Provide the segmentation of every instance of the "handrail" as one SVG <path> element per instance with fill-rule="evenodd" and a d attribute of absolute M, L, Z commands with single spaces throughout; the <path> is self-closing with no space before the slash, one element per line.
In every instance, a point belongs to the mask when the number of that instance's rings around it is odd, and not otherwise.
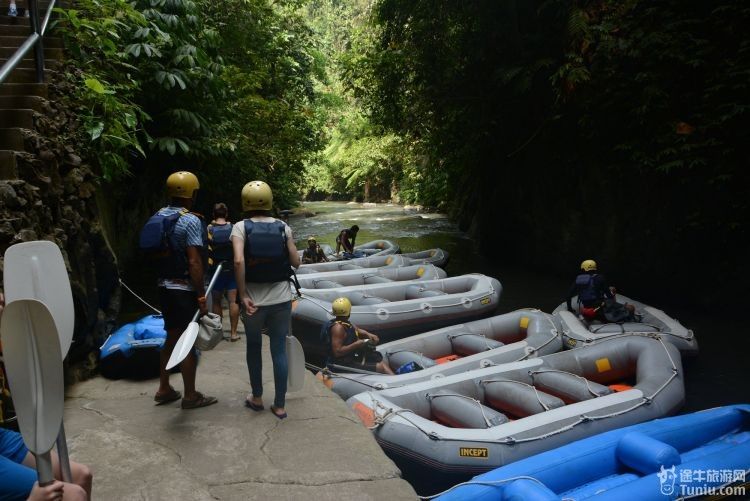
<path fill-rule="evenodd" d="M 46 12 L 41 27 L 39 24 L 39 18 L 36 0 L 28 0 L 28 6 L 30 13 L 32 33 L 29 36 L 5 63 L 0 68 L 0 83 L 3 83 L 9 75 L 18 65 L 30 50 L 34 47 L 35 53 L 37 80 L 40 84 L 44 82 L 44 62 L 43 39 L 44 34 L 48 25 L 51 14 L 55 6 L 56 0 L 51 0 Z"/>

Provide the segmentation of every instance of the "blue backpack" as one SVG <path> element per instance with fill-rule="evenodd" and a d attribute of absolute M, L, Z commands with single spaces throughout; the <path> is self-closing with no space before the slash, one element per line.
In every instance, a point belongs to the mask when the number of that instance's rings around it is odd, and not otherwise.
<path fill-rule="evenodd" d="M 287 246 L 286 226 L 282 221 L 266 222 L 255 222 L 247 218 L 244 222 L 245 236 L 244 254 L 245 262 L 245 281 L 252 283 L 266 283 L 279 282 L 291 280 L 293 274 Z"/>
<path fill-rule="evenodd" d="M 215 266 L 222 262 L 231 262 L 233 259 L 233 249 L 231 240 L 232 226 L 231 222 L 223 225 L 209 225 L 207 230 L 208 238 L 208 265 Z M 223 273 L 232 273 L 232 267 L 225 265 Z"/>
<path fill-rule="evenodd" d="M 576 278 L 576 284 L 578 288 L 578 301 L 585 305 L 590 305 L 599 302 L 603 299 L 600 292 L 595 288 L 594 277 L 598 276 L 595 274 L 591 275 L 587 274 L 579 274 Z"/>
<path fill-rule="evenodd" d="M 168 215 L 163 215 L 158 212 L 150 217 L 142 229 L 139 236 L 139 249 L 154 263 L 160 278 L 185 278 L 188 274 L 187 256 L 183 253 L 174 253 L 171 243 L 171 237 L 177 222 L 181 217 L 189 212 L 186 208 L 179 212 Z"/>

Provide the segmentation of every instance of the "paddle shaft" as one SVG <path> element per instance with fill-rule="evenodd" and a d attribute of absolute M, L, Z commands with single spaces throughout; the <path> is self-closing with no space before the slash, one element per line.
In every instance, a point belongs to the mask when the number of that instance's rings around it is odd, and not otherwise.
<path fill-rule="evenodd" d="M 49 450 L 47 453 L 35 454 L 37 474 L 38 474 L 38 482 L 40 487 L 44 487 L 53 483 L 55 479 L 54 478 L 51 456 L 51 452 Z"/>
<path fill-rule="evenodd" d="M 224 262 L 219 263 L 215 272 L 205 292 L 205 297 L 208 298 L 218 277 L 218 276 L 222 269 Z M 197 322 L 200 315 L 200 309 L 198 309 L 192 318 L 191 323 Z"/>
<path fill-rule="evenodd" d="M 65 482 L 72 483 L 72 474 L 64 426 L 64 422 L 61 422 L 60 431 L 57 438 L 56 443 L 57 450 L 60 462 L 62 480 Z"/>

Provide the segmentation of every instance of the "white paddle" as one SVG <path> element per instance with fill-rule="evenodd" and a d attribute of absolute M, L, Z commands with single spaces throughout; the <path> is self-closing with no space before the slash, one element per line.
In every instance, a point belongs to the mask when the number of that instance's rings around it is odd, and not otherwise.
<path fill-rule="evenodd" d="M 189 354 L 193 347 L 199 331 L 199 324 L 196 322 L 200 314 L 199 308 L 194 315 L 190 323 L 178 340 L 166 365 L 166 369 L 169 370 L 183 361 Z M 206 298 L 208 298 L 222 268 L 223 263 L 219 263 L 213 276 L 205 293 Z"/>
<path fill-rule="evenodd" d="M 288 362 L 288 392 L 295 392 L 300 391 L 304 388 L 305 374 L 305 358 L 303 348 L 298 339 L 292 335 L 290 326 L 290 334 L 286 338 L 286 351 Z"/>
<path fill-rule="evenodd" d="M 59 339 L 54 319 L 45 304 L 33 299 L 22 299 L 10 303 L 5 307 L 0 327 L 9 386 L 12 393 L 20 431 L 27 447 L 36 457 L 39 486 L 48 485 L 54 481 L 50 452 L 61 428 L 63 411 L 63 398 L 64 394 L 62 360 Z"/>
<path fill-rule="evenodd" d="M 68 352 L 73 338 L 75 323 L 73 299 L 68 275 L 61 251 L 54 242 L 42 240 L 16 244 L 7 249 L 4 256 L 4 284 L 6 300 L 8 304 L 14 301 L 25 299 L 35 299 L 44 303 L 52 315 L 59 338 L 61 361 L 65 358 Z M 64 426 L 61 422 L 57 443 L 58 454 L 60 458 L 63 481 L 70 482 L 72 478 Z"/>

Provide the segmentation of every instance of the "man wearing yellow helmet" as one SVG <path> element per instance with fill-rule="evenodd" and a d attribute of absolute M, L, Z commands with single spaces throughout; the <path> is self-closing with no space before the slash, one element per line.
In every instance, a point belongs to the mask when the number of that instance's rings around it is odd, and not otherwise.
<path fill-rule="evenodd" d="M 266 330 L 270 340 L 270 347 L 273 364 L 275 393 L 271 411 L 279 420 L 288 417 L 284 407 L 287 384 L 288 365 L 285 345 L 291 319 L 291 304 L 293 297 L 290 282 L 294 269 L 300 266 L 300 260 L 291 229 L 286 223 L 272 217 L 273 195 L 270 187 L 264 181 L 251 181 L 244 186 L 241 193 L 242 206 L 247 218 L 234 225 L 232 232 L 235 276 L 238 287 L 238 296 L 243 307 L 241 316 L 245 329 L 247 344 L 247 360 L 252 392 L 246 399 L 246 406 L 256 411 L 264 409 L 262 398 L 263 390 L 262 382 L 261 331 Z"/>
<path fill-rule="evenodd" d="M 606 298 L 614 298 L 613 291 L 608 288 L 604 276 L 597 273 L 597 265 L 595 261 L 591 259 L 586 259 L 581 263 L 580 268 L 581 272 L 577 275 L 569 290 L 567 298 L 567 307 L 570 312 L 576 312 L 572 305 L 572 298 L 576 295 L 578 299 L 579 313 L 589 320 L 598 319 L 603 319 L 603 312 L 602 307 Z"/>
<path fill-rule="evenodd" d="M 311 235 L 307 240 L 308 247 L 303 251 L 302 260 L 302 264 L 307 264 L 323 262 L 327 262 L 328 260 L 320 246 L 317 243 L 316 239 Z"/>
<path fill-rule="evenodd" d="M 349 299 L 345 297 L 341 297 L 332 302 L 332 311 L 335 318 L 329 321 L 322 327 L 321 336 L 324 343 L 328 345 L 329 354 L 327 364 L 331 364 L 387 374 L 394 374 L 393 370 L 383 358 L 382 354 L 373 348 L 380 342 L 378 336 L 355 326 L 349 320 L 352 305 Z"/>
<path fill-rule="evenodd" d="M 143 249 L 149 248 L 148 240 L 165 239 L 166 252 L 160 256 L 157 270 L 159 293 L 167 338 L 160 354 L 160 383 L 154 398 L 158 405 L 178 400 L 182 395 L 171 386 L 166 366 L 175 345 L 181 334 L 188 326 L 197 307 L 205 315 L 208 311 L 205 297 L 203 260 L 204 236 L 203 224 L 199 215 L 190 212 L 199 188 L 198 178 L 190 172 L 180 171 L 170 175 L 167 180 L 167 194 L 170 199 L 170 205 L 161 209 L 152 217 L 141 232 L 141 245 Z M 197 361 L 195 353 L 191 352 L 180 365 L 185 393 L 181 405 L 184 410 L 215 404 L 218 399 L 198 393 L 195 388 Z"/>

